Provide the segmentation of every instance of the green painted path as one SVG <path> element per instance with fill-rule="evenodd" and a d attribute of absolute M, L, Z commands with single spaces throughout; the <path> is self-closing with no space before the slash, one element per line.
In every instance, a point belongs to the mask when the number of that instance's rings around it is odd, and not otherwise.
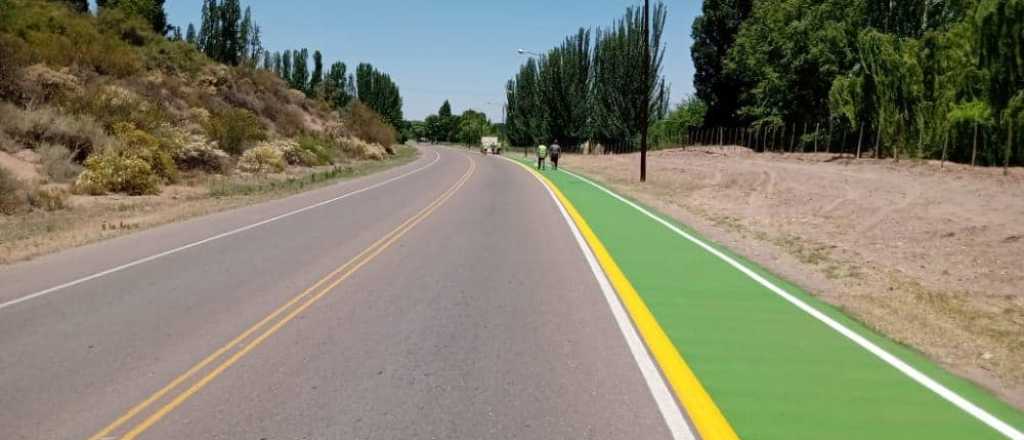
<path fill-rule="evenodd" d="M 598 235 L 736 431 L 743 439 L 993 439 L 1018 438 L 1024 426 L 1024 415 L 977 386 L 947 372 L 914 351 L 886 339 L 791 284 L 699 236 L 685 226 L 656 215 L 715 248 L 804 303 L 887 352 L 1005 424 L 1003 434 L 920 383 L 723 260 L 621 200 L 565 172 L 549 171 L 542 172 L 568 197 Z"/>

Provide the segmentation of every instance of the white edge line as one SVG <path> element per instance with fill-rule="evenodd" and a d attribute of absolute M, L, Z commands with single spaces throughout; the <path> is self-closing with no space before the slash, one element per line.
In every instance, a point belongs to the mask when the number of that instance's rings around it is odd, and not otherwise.
<path fill-rule="evenodd" d="M 917 382 L 1002 434 L 1013 440 L 1024 440 L 1024 434 L 916 369 L 897 357 L 794 296 L 732 258 L 642 207 L 599 184 L 579 175 L 563 169 L 562 171 L 605 192 L 649 217 L 724 261 L 763 286 L 844 336 Z"/>
<path fill-rule="evenodd" d="M 674 440 L 695 440 L 696 436 L 691 429 L 676 400 L 669 390 L 660 371 L 651 358 L 605 274 L 582 235 L 562 204 L 544 181 L 531 173 L 529 174 L 540 182 L 556 205 L 572 233 L 599 285 L 615 320 L 648 387 Z M 515 162 L 502 156 L 503 159 Z"/>
<path fill-rule="evenodd" d="M 136 260 L 55 286 L 20 297 L 0 304 L 0 310 L 55 292 L 92 280 L 142 264 L 211 242 L 271 223 L 303 212 L 327 205 L 352 196 L 383 186 L 414 174 L 432 166 L 439 160 L 440 154 L 434 150 L 435 157 L 431 162 L 421 167 L 366 187 L 346 193 L 340 196 L 282 214 L 245 226 L 222 233 L 197 241 Z"/>

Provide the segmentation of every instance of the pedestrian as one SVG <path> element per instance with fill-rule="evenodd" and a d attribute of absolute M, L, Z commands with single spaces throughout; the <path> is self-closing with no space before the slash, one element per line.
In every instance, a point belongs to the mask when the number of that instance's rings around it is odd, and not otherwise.
<path fill-rule="evenodd" d="M 553 169 L 558 170 L 558 165 L 560 154 L 560 146 L 556 140 L 550 147 L 550 152 Z"/>
<path fill-rule="evenodd" d="M 538 169 L 541 170 L 545 169 L 545 161 L 547 154 L 547 147 L 542 144 L 537 147 Z"/>

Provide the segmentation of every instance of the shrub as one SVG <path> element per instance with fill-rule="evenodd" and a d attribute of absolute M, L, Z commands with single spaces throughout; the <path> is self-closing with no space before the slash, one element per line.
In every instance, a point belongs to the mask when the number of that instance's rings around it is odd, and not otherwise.
<path fill-rule="evenodd" d="M 43 173 L 53 182 L 63 183 L 72 181 L 82 172 L 82 167 L 74 162 L 72 152 L 62 145 L 44 144 L 35 149 L 40 156 L 41 166 Z"/>
<path fill-rule="evenodd" d="M 98 121 L 108 130 L 112 130 L 116 124 L 127 122 L 145 130 L 156 130 L 169 119 L 161 107 L 148 103 L 133 91 L 119 85 L 107 84 L 92 86 L 83 93 L 69 100 L 66 106 L 71 113 L 90 115 Z"/>
<path fill-rule="evenodd" d="M 289 163 L 297 165 L 316 166 L 328 165 L 334 163 L 336 159 L 335 146 L 332 141 L 314 136 L 307 135 L 299 137 L 296 150 L 301 151 L 301 153 L 294 153 L 297 155 L 303 155 L 308 158 L 298 163 L 294 163 L 289 160 Z"/>
<path fill-rule="evenodd" d="M 387 156 L 387 152 L 381 145 L 368 143 L 360 139 L 352 137 L 346 137 L 338 140 L 339 146 L 346 154 L 357 159 L 383 160 Z"/>
<path fill-rule="evenodd" d="M 354 136 L 366 142 L 379 144 L 384 147 L 390 147 L 396 143 L 397 133 L 395 129 L 383 119 L 383 117 L 361 102 L 356 101 L 350 106 L 345 115 L 345 122 L 348 129 Z"/>
<path fill-rule="evenodd" d="M 25 193 L 24 185 L 5 169 L 0 166 L 0 214 L 7 215 L 13 215 L 23 210 L 27 204 Z"/>
<path fill-rule="evenodd" d="M 180 169 L 189 170 L 197 170 L 214 173 L 224 173 L 228 170 L 230 162 L 230 156 L 222 150 L 217 149 L 205 142 L 200 140 L 191 140 L 182 147 L 178 149 L 174 156 L 174 160 Z"/>
<path fill-rule="evenodd" d="M 270 145 L 260 145 L 246 151 L 239 160 L 238 167 L 241 171 L 257 174 L 269 172 L 280 172 L 284 170 L 285 164 L 283 154 L 280 150 Z"/>
<path fill-rule="evenodd" d="M 121 151 L 123 155 L 140 159 L 147 163 L 153 173 L 161 178 L 164 182 L 172 183 L 178 180 L 178 170 L 172 156 L 173 150 L 177 148 L 162 142 L 150 134 L 136 128 L 131 123 L 120 123 L 114 126 L 115 137 L 121 142 Z"/>
<path fill-rule="evenodd" d="M 56 211 L 66 208 L 67 192 L 60 188 L 47 187 L 37 189 L 28 193 L 28 203 L 33 207 L 47 211 Z"/>
<path fill-rule="evenodd" d="M 22 67 L 27 63 L 28 57 L 28 49 L 26 44 L 22 40 L 12 36 L 0 33 L 0 60 L 4 60 L 0 64 L 0 98 L 14 99 L 19 93 L 15 83 L 19 77 L 18 73 Z M 0 8 L 0 15 L 4 12 Z"/>
<path fill-rule="evenodd" d="M 131 195 L 159 194 L 159 179 L 147 162 L 137 157 L 111 150 L 107 150 L 102 153 L 91 156 L 85 163 L 86 170 L 80 174 L 74 185 L 73 190 L 77 193 L 96 195 L 100 195 L 110 192 L 121 192 Z"/>
<path fill-rule="evenodd" d="M 254 114 L 244 109 L 229 109 L 229 110 L 211 115 L 205 126 L 209 138 L 217 142 L 220 148 L 232 154 L 240 154 L 253 143 L 267 139 L 266 130 L 261 120 Z"/>
<path fill-rule="evenodd" d="M 63 114 L 52 108 L 46 107 L 35 110 L 23 110 L 9 103 L 0 103 L 0 129 L 6 137 L 28 147 L 34 147 L 45 143 L 63 145 L 75 153 L 75 159 L 81 161 L 93 151 L 111 143 L 111 139 L 97 122 L 87 116 Z"/>
<path fill-rule="evenodd" d="M 81 92 L 78 78 L 64 71 L 57 71 L 41 64 L 35 64 L 24 68 L 20 71 L 17 80 L 17 84 L 22 100 L 27 101 L 29 107 L 34 107 L 39 104 L 48 102 L 55 99 L 73 96 Z"/>

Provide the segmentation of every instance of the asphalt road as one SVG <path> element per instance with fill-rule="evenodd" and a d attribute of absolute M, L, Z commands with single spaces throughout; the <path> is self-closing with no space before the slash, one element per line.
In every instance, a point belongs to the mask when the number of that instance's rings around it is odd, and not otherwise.
<path fill-rule="evenodd" d="M 421 147 L 421 157 L 409 165 L 280 200 L 150 230 L 0 269 L 0 439 L 152 438 L 157 439 L 467 439 L 472 438 L 571 439 L 670 438 L 670 434 L 585 259 L 556 205 L 536 179 L 508 161 L 445 148 Z"/>

